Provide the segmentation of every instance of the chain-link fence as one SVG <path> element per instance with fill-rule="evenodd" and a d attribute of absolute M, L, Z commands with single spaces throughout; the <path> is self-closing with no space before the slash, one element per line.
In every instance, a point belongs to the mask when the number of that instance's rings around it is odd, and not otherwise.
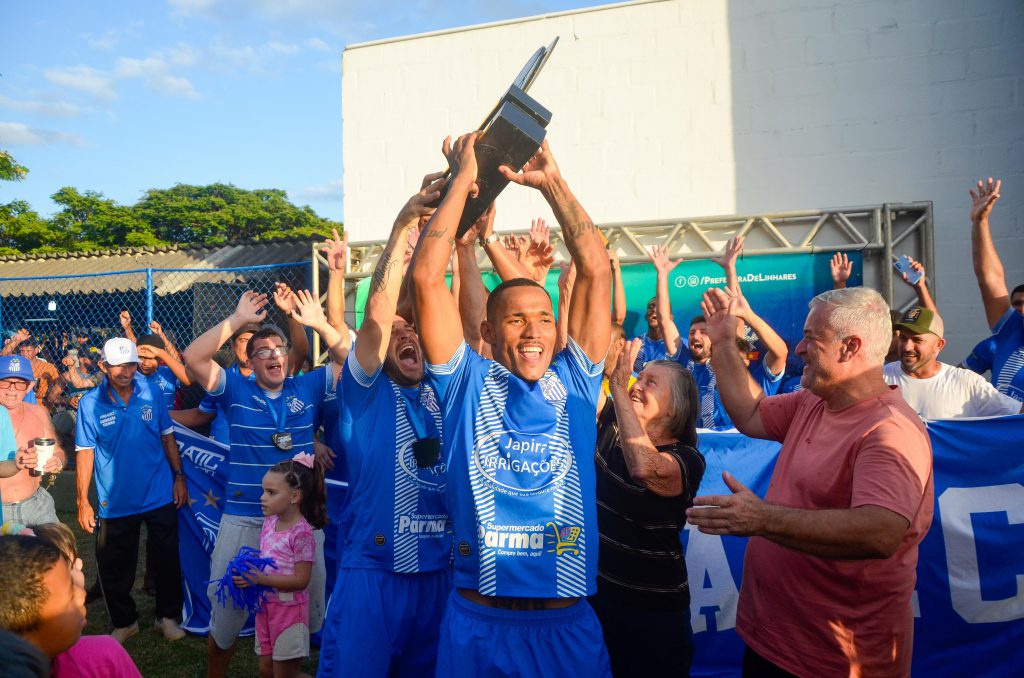
<path fill-rule="evenodd" d="M 81 346 L 99 348 L 109 337 L 125 335 L 120 315 L 127 310 L 135 335 L 147 334 L 151 322 L 156 321 L 178 349 L 183 350 L 194 338 L 232 313 L 242 292 L 249 289 L 272 295 L 276 281 L 286 283 L 294 290 L 311 288 L 311 262 L 219 269 L 150 269 L 62 276 L 0 278 L 0 327 L 5 342 L 24 328 L 40 343 L 40 356 L 58 366 L 70 350 Z M 286 320 L 276 307 L 271 307 L 267 320 L 286 328 Z"/>

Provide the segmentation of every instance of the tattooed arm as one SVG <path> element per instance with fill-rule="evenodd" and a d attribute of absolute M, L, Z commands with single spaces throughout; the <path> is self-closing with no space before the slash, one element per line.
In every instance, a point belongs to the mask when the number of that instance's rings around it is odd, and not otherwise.
<path fill-rule="evenodd" d="M 445 282 L 445 271 L 449 262 L 457 228 L 468 196 L 479 191 L 476 183 L 477 169 L 474 151 L 475 133 L 458 138 L 452 148 L 449 138 L 444 141 L 443 150 L 448 159 L 452 173 L 447 193 L 421 235 L 411 266 L 418 332 L 427 360 L 434 364 L 443 364 L 451 360 L 463 341 L 463 333 L 457 303 L 450 293 Z"/>
<path fill-rule="evenodd" d="M 364 307 L 364 316 L 358 339 L 353 347 L 355 357 L 365 374 L 373 374 L 384 361 L 389 343 L 393 321 L 395 317 L 399 294 L 402 284 L 403 258 L 410 229 L 417 224 L 419 217 L 434 211 L 426 205 L 438 198 L 444 181 L 440 174 L 427 176 L 432 181 L 408 200 L 396 219 L 386 246 L 378 261 L 372 278 L 370 292 Z"/>
<path fill-rule="evenodd" d="M 563 241 L 575 265 L 576 276 L 568 318 L 568 334 L 583 350 L 592 362 L 598 363 L 604 359 L 610 343 L 611 271 L 608 262 L 608 256 L 598 229 L 568 187 L 545 141 L 540 150 L 523 169 L 523 173 L 516 173 L 506 166 L 499 168 L 504 177 L 518 184 L 538 189 L 548 202 L 561 228 Z"/>

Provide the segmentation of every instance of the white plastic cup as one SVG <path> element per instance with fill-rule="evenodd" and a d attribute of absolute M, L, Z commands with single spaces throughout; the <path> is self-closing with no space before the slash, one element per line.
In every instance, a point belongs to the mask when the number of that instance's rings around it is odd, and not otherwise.
<path fill-rule="evenodd" d="M 56 445 L 55 439 L 45 438 L 36 438 L 34 441 L 34 446 L 37 456 L 37 461 L 36 466 L 32 475 L 38 476 L 43 474 L 43 469 L 54 453 Z"/>

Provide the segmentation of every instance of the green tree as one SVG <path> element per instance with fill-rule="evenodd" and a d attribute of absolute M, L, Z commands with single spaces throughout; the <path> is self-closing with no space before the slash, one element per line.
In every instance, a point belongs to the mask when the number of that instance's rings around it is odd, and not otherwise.
<path fill-rule="evenodd" d="M 23 179 L 28 172 L 28 169 L 21 165 L 5 150 L 0 150 L 0 180 L 11 181 L 19 181 Z"/>
<path fill-rule="evenodd" d="M 166 244 L 157 237 L 147 223 L 139 217 L 134 207 L 119 205 L 98 192 L 88 191 L 81 193 L 76 188 L 64 187 L 50 197 L 62 209 L 51 218 L 51 225 L 62 234 L 63 245 L 66 250 L 88 250 Z"/>
<path fill-rule="evenodd" d="M 52 251 L 61 251 L 62 247 L 54 245 L 64 239 L 61 234 L 53 229 L 48 221 L 39 215 L 24 201 L 14 201 L 0 206 L 0 255 L 16 255 L 24 253 L 42 253 Z"/>

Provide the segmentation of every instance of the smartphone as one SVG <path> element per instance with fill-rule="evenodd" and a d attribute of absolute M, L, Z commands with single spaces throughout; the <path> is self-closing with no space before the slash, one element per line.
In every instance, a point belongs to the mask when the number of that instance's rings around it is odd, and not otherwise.
<path fill-rule="evenodd" d="M 923 275 L 924 274 L 916 270 L 911 267 L 911 261 L 910 257 L 906 255 L 902 255 L 894 264 L 894 268 L 901 274 L 906 274 L 907 278 L 907 282 L 911 285 L 915 285 L 919 282 Z"/>

